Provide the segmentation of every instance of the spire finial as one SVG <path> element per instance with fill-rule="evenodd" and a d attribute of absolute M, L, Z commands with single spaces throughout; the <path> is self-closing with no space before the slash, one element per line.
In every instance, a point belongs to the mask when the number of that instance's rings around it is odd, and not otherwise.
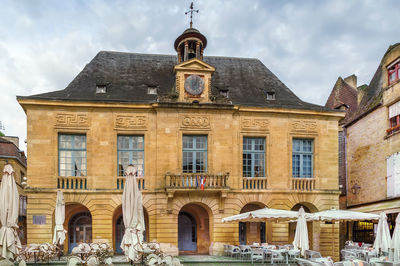
<path fill-rule="evenodd" d="M 200 11 L 198 10 L 194 10 L 193 7 L 193 2 L 191 2 L 190 9 L 189 11 L 185 12 L 185 14 L 186 16 L 189 12 L 190 14 L 190 28 L 192 28 L 192 23 L 193 25 L 192 21 L 192 17 L 193 13 L 194 12 L 198 13 Z"/>

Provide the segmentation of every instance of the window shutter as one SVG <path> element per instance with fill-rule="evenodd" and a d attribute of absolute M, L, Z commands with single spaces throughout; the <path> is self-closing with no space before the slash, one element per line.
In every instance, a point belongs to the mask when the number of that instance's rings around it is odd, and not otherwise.
<path fill-rule="evenodd" d="M 394 160 L 395 154 L 392 155 L 386 159 L 387 167 L 387 197 L 389 198 L 394 196 L 394 181 L 393 183 L 394 177 L 393 179 L 394 173 Z"/>
<path fill-rule="evenodd" d="M 400 101 L 390 106 L 389 107 L 389 118 L 396 117 L 394 116 L 400 115 Z"/>
<path fill-rule="evenodd" d="M 393 156 L 394 162 L 393 181 L 392 190 L 393 188 L 393 196 L 396 197 L 400 195 L 400 190 L 399 192 L 400 186 L 400 153 L 395 153 Z"/>

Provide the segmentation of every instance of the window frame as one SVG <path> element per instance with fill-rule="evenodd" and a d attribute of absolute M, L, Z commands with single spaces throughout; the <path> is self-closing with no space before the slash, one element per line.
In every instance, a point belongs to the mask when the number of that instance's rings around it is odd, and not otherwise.
<path fill-rule="evenodd" d="M 242 139 L 242 177 L 249 178 L 255 178 L 253 177 L 260 178 L 266 178 L 266 150 L 267 142 L 265 137 L 255 136 L 257 137 L 251 136 L 243 136 Z M 256 154 L 263 154 L 263 170 L 262 175 L 256 176 L 255 173 L 254 169 L 255 163 L 255 158 L 254 158 Z M 250 176 L 246 176 L 244 170 L 245 167 L 244 158 L 243 158 L 245 153 L 250 154 L 251 160 L 250 158 L 251 163 L 250 168 Z M 263 140 L 263 150 L 258 150 L 254 149 L 255 147 L 255 140 Z M 252 140 L 251 145 L 252 149 L 250 150 L 245 150 L 244 147 L 245 143 L 245 139 Z"/>
<path fill-rule="evenodd" d="M 400 60 L 395 60 L 397 61 L 387 67 L 388 77 L 388 85 L 393 85 L 391 84 L 398 82 L 400 78 Z M 393 73 L 395 74 L 395 78 L 392 80 L 390 80 L 390 78 Z M 393 67 L 395 68 L 392 70 L 389 69 Z"/>
<path fill-rule="evenodd" d="M 88 170 L 87 159 L 87 135 L 84 133 L 67 133 L 59 132 L 58 135 L 58 143 L 57 141 L 58 147 L 57 145 L 58 153 L 58 176 L 63 177 L 86 177 L 87 175 Z M 83 175 L 76 175 L 76 170 L 72 169 L 71 170 L 75 175 L 61 175 L 61 155 L 60 157 L 61 151 L 70 151 L 72 152 L 71 161 L 71 168 L 75 159 L 74 161 L 75 155 L 74 157 L 75 153 L 73 152 L 84 151 L 85 153 L 85 166 L 86 168 Z M 72 141 L 72 146 L 73 148 L 61 148 L 60 145 L 60 140 L 61 136 L 73 136 Z M 82 148 L 78 149 L 74 148 L 75 138 L 74 137 L 76 136 L 84 136 L 85 138 L 85 147 L 83 150 Z M 64 170 L 67 171 L 67 169 Z"/>
<path fill-rule="evenodd" d="M 181 165 L 182 173 L 207 173 L 208 169 L 208 139 L 209 139 L 208 135 L 198 134 L 194 135 L 190 134 L 183 134 L 182 137 L 182 161 Z M 204 152 L 205 154 L 204 167 L 203 166 L 204 171 L 200 172 L 197 172 L 196 167 L 196 152 Z M 192 171 L 190 172 L 184 170 L 184 162 L 185 158 L 184 153 L 187 152 L 191 152 L 192 154 Z M 193 144 L 193 148 L 185 148 L 184 145 L 184 141 L 185 137 L 190 137 L 194 138 Z M 205 137 L 205 148 L 196 148 L 196 143 L 197 143 L 196 139 L 199 137 Z"/>
<path fill-rule="evenodd" d="M 292 174 L 291 173 L 292 178 L 314 178 L 314 174 L 315 156 L 315 140 L 316 139 L 312 138 L 293 137 L 292 140 L 292 158 L 291 162 Z M 303 147 L 301 151 L 294 151 L 294 145 L 296 140 L 306 141 L 305 140 L 311 141 L 311 152 L 305 151 L 304 152 Z M 303 159 L 304 155 L 311 155 L 311 173 L 309 176 L 305 176 L 304 174 Z M 294 156 L 296 155 L 300 155 L 299 166 L 299 176 L 295 176 L 294 173 Z M 303 142 L 301 142 L 301 147 L 303 146 Z"/>
<path fill-rule="evenodd" d="M 120 173 L 119 165 L 120 151 L 129 152 L 129 164 L 132 164 L 133 157 L 133 153 L 138 152 L 142 152 L 143 154 L 143 159 L 142 157 L 143 162 L 142 167 L 142 173 L 138 173 L 138 177 L 144 177 L 145 173 L 145 137 L 144 135 L 134 134 L 118 134 L 117 137 L 117 176 L 122 176 L 126 175 L 124 173 Z M 129 149 L 120 149 L 119 146 L 119 137 L 129 137 Z M 133 146 L 133 138 L 136 137 L 142 137 L 143 148 L 141 149 L 134 149 Z"/>

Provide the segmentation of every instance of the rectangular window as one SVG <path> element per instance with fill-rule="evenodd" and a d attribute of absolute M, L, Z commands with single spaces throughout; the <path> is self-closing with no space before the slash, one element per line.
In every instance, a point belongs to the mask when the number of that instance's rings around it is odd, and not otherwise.
<path fill-rule="evenodd" d="M 313 177 L 313 139 L 293 139 L 292 156 L 292 176 L 294 177 L 309 178 Z"/>
<path fill-rule="evenodd" d="M 389 124 L 390 126 L 388 130 L 387 128 L 387 133 L 390 134 L 391 134 L 400 130 L 400 101 L 389 106 Z"/>
<path fill-rule="evenodd" d="M 399 197 L 400 195 L 400 153 L 394 153 L 386 159 L 387 167 L 387 178 L 386 176 L 387 184 L 387 198 Z"/>
<path fill-rule="evenodd" d="M 398 62 L 388 67 L 388 83 L 389 85 L 399 80 L 400 78 L 400 62 Z"/>
<path fill-rule="evenodd" d="M 60 134 L 59 137 L 58 147 L 59 149 L 59 176 L 87 176 L 86 159 L 86 135 L 80 135 Z"/>
<path fill-rule="evenodd" d="M 244 137 L 243 140 L 243 177 L 265 177 L 265 138 L 252 138 Z"/>
<path fill-rule="evenodd" d="M 184 135 L 183 138 L 183 169 L 182 169 L 184 173 L 203 173 L 207 171 L 207 136 L 198 136 Z"/>
<path fill-rule="evenodd" d="M 137 170 L 138 177 L 144 177 L 144 136 L 118 136 L 117 144 L 118 152 L 118 175 L 123 176 L 127 167 L 132 164 Z"/>

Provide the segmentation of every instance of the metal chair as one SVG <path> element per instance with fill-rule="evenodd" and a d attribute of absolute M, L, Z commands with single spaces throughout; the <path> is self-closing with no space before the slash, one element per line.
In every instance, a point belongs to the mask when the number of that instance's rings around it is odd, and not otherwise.
<path fill-rule="evenodd" d="M 242 259 L 246 258 L 244 259 L 250 259 L 251 257 L 252 251 L 250 246 L 246 245 L 241 245 L 239 246 L 240 250 L 240 258 Z"/>
<path fill-rule="evenodd" d="M 229 253 L 232 258 L 234 256 L 237 257 L 241 255 L 241 252 L 239 247 L 233 245 L 229 245 Z"/>
<path fill-rule="evenodd" d="M 282 253 L 275 250 L 270 250 L 271 252 L 271 263 L 274 264 L 287 264 L 287 254 L 282 254 Z"/>
<path fill-rule="evenodd" d="M 307 250 L 306 249 L 305 254 L 306 259 L 317 258 L 322 258 L 321 254 L 320 253 L 320 252 L 315 251 L 311 250 Z"/>
<path fill-rule="evenodd" d="M 260 262 L 264 263 L 264 250 L 259 248 L 252 248 L 251 251 L 251 261 L 253 265 L 254 261 L 262 261 Z"/>
<path fill-rule="evenodd" d="M 357 253 L 354 252 L 349 250 L 343 249 L 341 251 L 342 259 L 346 261 L 347 260 L 353 260 L 358 259 Z"/>
<path fill-rule="evenodd" d="M 290 263 L 294 263 L 296 262 L 296 258 L 299 258 L 300 256 L 300 250 L 289 250 L 288 253 L 288 262 Z"/>

